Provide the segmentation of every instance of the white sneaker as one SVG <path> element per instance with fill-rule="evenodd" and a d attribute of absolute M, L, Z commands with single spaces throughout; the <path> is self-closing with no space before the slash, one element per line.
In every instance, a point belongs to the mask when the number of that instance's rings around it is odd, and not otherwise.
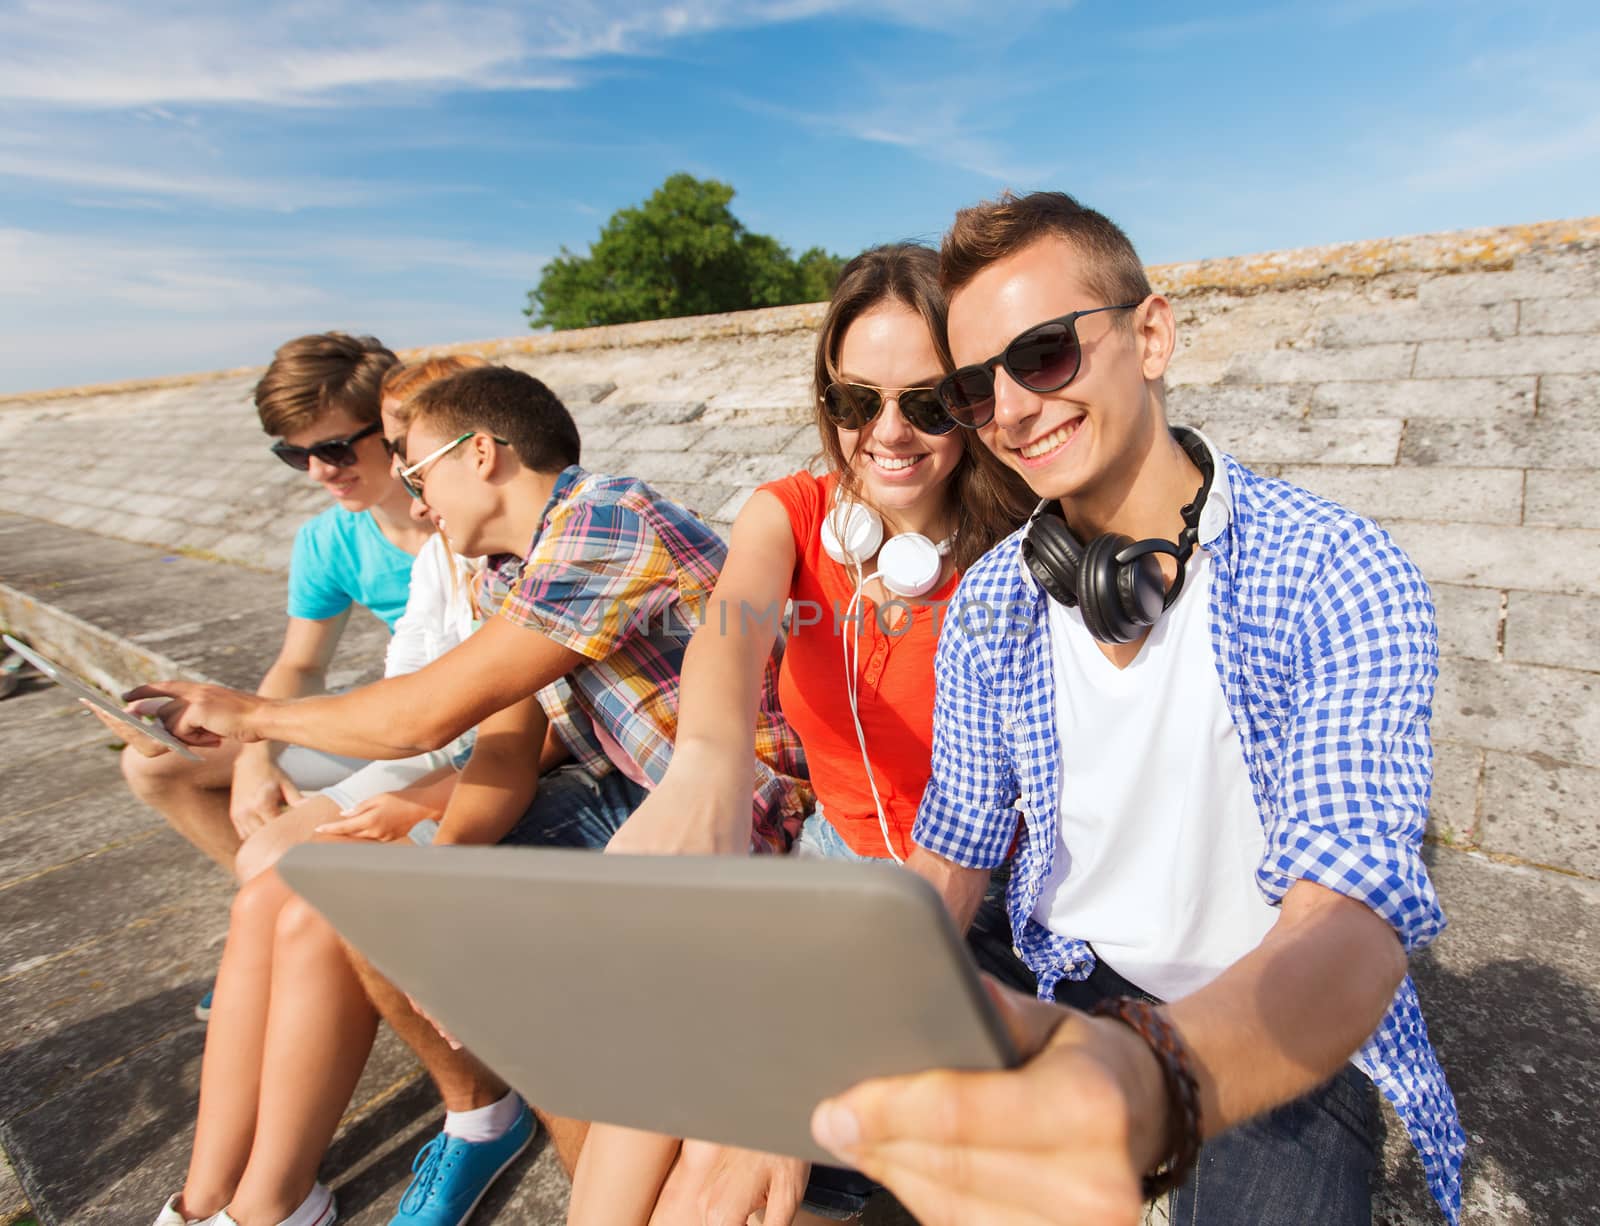
<path fill-rule="evenodd" d="M 175 1205 L 181 1194 L 174 1194 L 167 1201 L 155 1222 L 153 1226 L 200 1226 L 201 1219 L 188 1219 L 176 1210 Z"/>
<path fill-rule="evenodd" d="M 331 1190 L 317 1182 L 301 1206 L 278 1226 L 331 1226 L 337 1219 L 336 1205 Z M 205 1219 L 191 1219 L 185 1217 L 174 1208 L 181 1193 L 169 1198 L 153 1226 L 238 1226 L 237 1222 L 224 1209 Z"/>
<path fill-rule="evenodd" d="M 277 1226 L 332 1226 L 337 1217 L 336 1204 L 331 1191 L 320 1183 L 316 1183 L 302 1204 Z M 238 1226 L 237 1222 L 224 1209 L 194 1226 Z M 158 1222 L 156 1226 L 168 1226 L 167 1222 Z"/>

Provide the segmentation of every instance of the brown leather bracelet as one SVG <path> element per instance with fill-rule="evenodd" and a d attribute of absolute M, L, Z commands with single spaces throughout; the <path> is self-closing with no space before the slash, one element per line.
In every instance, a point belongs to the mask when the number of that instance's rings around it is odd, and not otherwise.
<path fill-rule="evenodd" d="M 1150 1002 L 1130 997 L 1116 997 L 1097 1002 L 1090 1011 L 1092 1015 L 1114 1018 L 1131 1028 L 1148 1045 L 1161 1067 L 1169 1104 L 1166 1155 L 1155 1169 L 1143 1175 L 1141 1189 L 1147 1202 L 1181 1185 L 1197 1160 L 1202 1136 L 1199 1095 L 1187 1048 L 1166 1018 Z"/>

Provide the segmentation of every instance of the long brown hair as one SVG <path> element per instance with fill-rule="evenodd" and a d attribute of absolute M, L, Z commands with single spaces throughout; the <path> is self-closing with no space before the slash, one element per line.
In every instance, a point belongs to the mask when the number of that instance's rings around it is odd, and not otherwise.
<path fill-rule="evenodd" d="M 814 372 L 814 412 L 824 458 L 837 477 L 842 496 L 859 498 L 859 482 L 840 445 L 837 426 L 827 417 L 822 400 L 829 384 L 839 379 L 838 359 L 845 332 L 859 317 L 883 302 L 896 302 L 922 316 L 944 371 L 954 369 L 948 343 L 946 303 L 938 281 L 938 253 L 913 242 L 872 247 L 852 259 L 842 270 L 818 335 Z M 960 530 L 952 547 L 952 561 L 962 572 L 1026 519 L 1036 500 L 1023 481 L 991 454 L 973 431 L 957 427 L 964 450 L 946 490 L 949 503 L 960 519 Z"/>

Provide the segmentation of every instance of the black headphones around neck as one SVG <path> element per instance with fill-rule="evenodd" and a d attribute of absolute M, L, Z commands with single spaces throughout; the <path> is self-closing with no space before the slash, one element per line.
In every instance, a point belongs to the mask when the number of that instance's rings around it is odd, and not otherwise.
<path fill-rule="evenodd" d="M 1069 527 L 1057 499 L 1046 500 L 1031 516 L 1023 536 L 1021 548 L 1024 565 L 1050 597 L 1068 607 L 1078 607 L 1091 636 L 1103 643 L 1127 643 L 1154 624 L 1179 595 L 1184 583 L 1186 562 L 1198 540 L 1200 514 L 1211 488 L 1214 470 L 1209 448 L 1196 432 L 1175 426 L 1171 432 L 1204 477 L 1195 497 L 1180 510 L 1185 526 L 1175 542 L 1152 538 L 1135 542 L 1128 535 L 1104 533 L 1082 546 Z M 1176 558 L 1177 575 L 1168 589 L 1157 557 L 1161 553 Z"/>

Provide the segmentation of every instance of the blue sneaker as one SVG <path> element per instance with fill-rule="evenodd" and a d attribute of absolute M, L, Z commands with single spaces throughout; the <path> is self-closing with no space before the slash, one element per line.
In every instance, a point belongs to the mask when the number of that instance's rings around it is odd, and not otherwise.
<path fill-rule="evenodd" d="M 195 1018 L 202 1022 L 208 1022 L 212 1006 L 214 988 L 209 988 L 194 1008 L 194 1014 Z"/>
<path fill-rule="evenodd" d="M 420 1150 L 413 1164 L 414 1175 L 389 1226 L 459 1226 L 467 1220 L 494 1181 L 528 1147 L 535 1131 L 535 1119 L 525 1102 L 515 1122 L 500 1139 L 484 1142 L 469 1142 L 441 1133 Z"/>

